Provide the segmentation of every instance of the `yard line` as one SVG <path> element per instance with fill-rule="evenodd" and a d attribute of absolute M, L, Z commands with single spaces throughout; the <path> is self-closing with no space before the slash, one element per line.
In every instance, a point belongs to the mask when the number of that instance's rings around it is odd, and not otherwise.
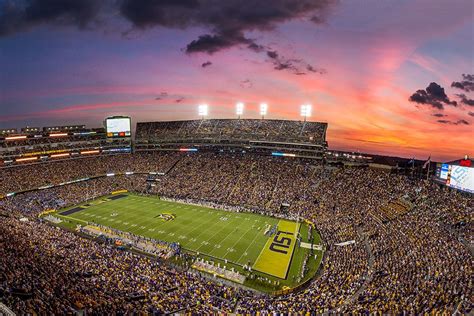
<path fill-rule="evenodd" d="M 210 238 L 206 241 L 210 241 L 212 239 L 221 232 L 225 229 L 230 225 L 234 225 L 234 223 L 232 222 L 227 222 L 227 225 L 225 225 L 217 232 Z M 197 252 L 202 246 L 202 245 L 196 250 Z M 202 233 L 198 234 L 195 238 L 201 234 L 203 233 L 201 232 Z"/>
<path fill-rule="evenodd" d="M 199 225 L 194 229 L 189 232 L 189 234 L 193 235 L 193 236 L 191 237 L 196 238 L 204 232 L 205 232 L 205 230 L 201 230 L 201 232 L 197 235 L 195 235 L 195 237 L 192 233 L 197 230 L 200 229 L 201 226 L 205 225 L 209 225 L 209 221 L 210 222 L 214 221 L 214 219 L 211 218 L 211 219 L 202 223 Z M 212 221 L 211 220 L 212 219 Z"/>
<path fill-rule="evenodd" d="M 264 250 L 267 243 L 268 243 L 268 239 L 265 244 L 264 248 L 262 248 L 259 255 L 255 261 L 254 264 L 257 262 L 264 251 L 262 250 Z M 277 228 L 279 226 L 280 220 L 278 220 L 277 224 Z"/>
<path fill-rule="evenodd" d="M 236 231 L 239 229 L 237 228 L 235 228 L 231 233 L 227 234 L 227 236 L 223 239 L 219 241 L 219 243 L 223 242 L 226 239 Z M 209 255 L 211 255 L 211 253 L 215 250 L 211 250 L 213 251 L 210 251 Z M 209 240 L 210 240 L 216 235 L 212 236 Z M 231 248 L 233 248 L 232 246 Z M 224 256 L 225 258 L 225 255 Z"/>
<path fill-rule="evenodd" d="M 189 236 L 189 227 L 183 226 L 179 227 L 176 227 L 178 228 L 171 232 L 175 234 L 173 235 L 180 235 L 178 234 Z M 163 231 L 159 230 L 161 231 L 156 231 L 160 234 L 164 234 L 164 236 L 158 236 L 155 238 L 161 238 L 165 239 L 165 240 L 171 236 L 172 237 L 174 236 L 172 235 L 167 234 L 168 231 Z M 158 228 L 162 227 L 165 228 L 166 226 L 166 222 L 157 222 L 155 223 L 160 225 L 155 225 L 154 224 L 155 229 L 158 226 Z M 134 229 L 130 231 L 135 234 L 139 232 L 143 234 L 148 232 L 146 229 L 142 232 L 141 231 L 141 229 Z M 191 231 L 192 232 L 204 225 L 209 225 L 210 220 L 208 220 L 199 225 L 199 226 Z M 150 221 L 150 218 L 146 218 L 144 222 Z M 163 211 L 162 207 L 156 211 Z M 169 204 L 175 204 L 173 203 L 162 203 L 166 205 Z M 140 221 L 139 224 L 140 224 L 144 221 Z M 177 206 L 171 205 L 173 206 L 173 208 Z M 184 248 L 188 248 L 190 247 L 186 247 Z M 192 234 L 191 237 L 193 237 Z"/>
<path fill-rule="evenodd" d="M 130 225 L 128 221 L 131 221 L 131 217 L 126 215 L 130 212 L 134 212 L 138 211 L 134 208 L 128 205 L 127 206 L 121 205 L 120 207 L 121 211 L 121 215 L 120 216 L 123 220 L 123 224 L 126 226 Z M 126 228 L 121 225 L 109 225 L 109 227 L 115 228 L 133 233 L 134 231 L 138 231 L 142 229 L 138 228 L 140 229 L 130 229 L 130 227 Z M 115 211 L 108 208 L 106 209 L 100 209 L 96 211 L 100 211 L 100 214 L 107 214 L 112 212 Z M 143 227 L 143 221 L 137 222 L 133 221 L 132 225 L 137 225 L 131 227 L 136 227 L 139 225 Z M 107 217 L 103 216 L 104 220 Z M 117 223 L 119 223 L 119 221 L 117 218 Z"/>
<path fill-rule="evenodd" d="M 181 233 L 187 235 L 188 235 L 193 232 L 197 229 L 198 229 L 203 225 L 209 224 L 209 221 L 205 221 L 197 226 L 196 228 L 189 231 L 189 227 L 181 225 L 175 229 L 175 233 Z M 184 213 L 184 216 L 186 216 L 190 214 Z M 178 213 L 177 215 L 179 215 Z M 184 232 L 181 232 L 182 231 Z"/>
<path fill-rule="evenodd" d="M 242 235 L 234 244 L 231 248 L 234 248 L 238 243 L 247 233 L 253 229 L 253 227 L 251 227 L 243 234 Z M 226 257 L 228 255 L 229 251 L 227 251 L 224 255 L 223 257 Z"/>
<path fill-rule="evenodd" d="M 142 230 L 146 232 L 146 229 L 149 227 L 148 224 L 152 224 L 153 226 L 153 228 L 158 228 L 161 226 L 162 222 L 158 221 L 151 222 L 149 217 L 146 217 L 142 220 L 144 221 L 139 221 L 138 224 L 142 227 L 146 227 L 144 228 L 140 228 L 136 230 L 134 230 L 133 234 L 140 235 L 137 233 L 142 231 Z M 147 225 L 143 225 L 143 224 L 147 223 Z"/>
<path fill-rule="evenodd" d="M 257 232 L 254 237 L 254 238 L 250 244 L 249 242 L 249 244 L 243 253 L 237 260 L 237 263 L 239 263 L 241 258 L 242 258 L 243 255 L 244 256 L 248 249 L 255 243 L 255 239 L 258 237 L 261 232 L 260 232 L 257 227 Z"/>

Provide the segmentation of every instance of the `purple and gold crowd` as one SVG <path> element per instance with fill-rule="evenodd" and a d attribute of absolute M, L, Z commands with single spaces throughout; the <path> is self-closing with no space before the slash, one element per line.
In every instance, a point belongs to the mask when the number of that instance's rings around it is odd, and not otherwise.
<path fill-rule="evenodd" d="M 157 122 L 137 123 L 137 140 L 153 141 L 157 141 L 173 139 L 198 139 L 207 138 L 218 139 L 278 141 L 290 142 L 294 141 L 299 142 L 307 142 L 320 144 L 324 142 L 327 127 L 326 123 L 303 121 L 277 120 L 243 119 L 209 119 L 205 120 L 170 121 L 162 122 Z"/>
<path fill-rule="evenodd" d="M 473 257 L 470 249 L 474 240 L 473 217 L 473 198 L 428 181 L 410 179 L 406 177 L 368 168 L 333 168 L 309 161 L 248 154 L 186 153 L 137 153 L 133 154 L 89 158 L 0 169 L 0 195 L 88 177 L 92 180 L 18 194 L 0 200 L 0 301 L 19 314 L 72 314 L 79 310 L 94 314 L 155 314 L 177 312 L 187 313 L 288 314 L 325 313 L 434 314 L 473 313 Z M 235 288 L 198 274 L 186 268 L 181 269 L 86 239 L 38 220 L 36 215 L 45 210 L 70 206 L 119 189 L 158 195 L 168 198 L 197 201 L 250 210 L 276 216 L 283 212 L 282 204 L 288 205 L 287 216 L 303 218 L 312 221 L 322 238 L 326 250 L 320 273 L 307 287 L 297 292 L 276 297 Z M 404 212 L 396 213 L 387 220 L 380 213 L 389 203 L 400 201 L 411 206 Z M 156 186 L 146 187 L 147 172 L 164 172 Z M 111 173 L 133 172 L 136 174 L 108 177 L 103 175 Z"/>

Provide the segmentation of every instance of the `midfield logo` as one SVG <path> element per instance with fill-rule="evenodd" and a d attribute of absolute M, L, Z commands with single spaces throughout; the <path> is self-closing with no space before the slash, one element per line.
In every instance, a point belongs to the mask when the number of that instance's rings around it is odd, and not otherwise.
<path fill-rule="evenodd" d="M 170 221 L 175 219 L 176 217 L 176 215 L 171 213 L 163 213 L 158 216 L 158 217 L 162 219 L 164 221 Z"/>

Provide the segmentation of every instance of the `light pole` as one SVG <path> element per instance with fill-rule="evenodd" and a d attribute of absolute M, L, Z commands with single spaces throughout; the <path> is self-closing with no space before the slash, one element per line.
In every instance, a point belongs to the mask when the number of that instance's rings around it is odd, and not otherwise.
<path fill-rule="evenodd" d="M 305 123 L 306 121 L 306 119 L 311 116 L 311 114 L 312 106 L 309 104 L 305 104 L 301 105 L 301 116 L 305 117 L 304 118 Z"/>
<path fill-rule="evenodd" d="M 208 105 L 206 104 L 202 104 L 198 106 L 198 112 L 199 116 L 201 116 L 203 120 L 204 120 L 204 119 L 208 114 Z"/>
<path fill-rule="evenodd" d="M 268 109 L 268 105 L 265 103 L 261 103 L 260 106 L 260 114 L 262 117 L 262 121 L 267 113 Z"/>
<path fill-rule="evenodd" d="M 242 114 L 243 116 L 244 104 L 245 103 L 240 102 L 239 101 L 236 105 L 236 113 L 238 117 L 239 120 Z"/>

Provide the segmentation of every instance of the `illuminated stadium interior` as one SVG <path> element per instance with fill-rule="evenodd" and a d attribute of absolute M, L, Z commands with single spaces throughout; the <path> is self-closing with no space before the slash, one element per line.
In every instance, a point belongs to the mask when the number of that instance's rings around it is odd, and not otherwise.
<path fill-rule="evenodd" d="M 381 164 L 380 158 L 327 151 L 326 122 L 248 119 L 172 121 L 137 123 L 136 136 L 132 139 L 132 127 L 127 117 L 110 117 L 104 121 L 104 128 L 90 129 L 83 126 L 62 126 L 3 134 L 0 195 L 3 281 L 2 304 L 9 310 L 22 314 L 32 312 L 61 314 L 86 312 L 97 313 L 251 313 L 257 310 L 263 313 L 302 311 L 320 313 L 376 310 L 385 311 L 405 310 L 417 314 L 429 310 L 449 311 L 469 309 L 470 254 L 466 244 L 472 225 L 472 194 L 465 187 L 470 185 L 468 158 L 450 164 L 468 169 L 467 180 L 458 178 L 454 168 L 447 176 L 446 166 L 416 161 L 405 161 L 406 169 Z M 427 164 L 433 169 L 425 174 Z"/>
<path fill-rule="evenodd" d="M 474 58 L 474 0 L 344 0 L 0 0 L 0 316 L 99 316 L 218 315 L 259 316 L 406 315 L 443 316 L 474 315 Z"/>

